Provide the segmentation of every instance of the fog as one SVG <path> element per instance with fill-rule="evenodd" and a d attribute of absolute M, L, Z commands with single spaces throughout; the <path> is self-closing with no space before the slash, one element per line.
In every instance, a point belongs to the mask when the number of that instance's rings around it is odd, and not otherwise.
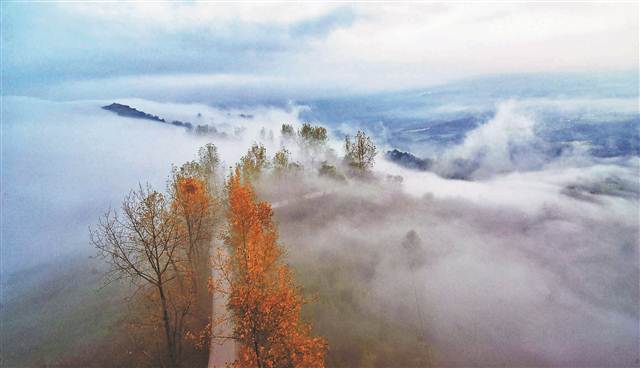
<path fill-rule="evenodd" d="M 543 127 L 554 122 L 540 119 L 540 104 L 516 101 L 499 102 L 495 116 L 467 134 L 461 143 L 445 148 L 437 158 L 433 172 L 416 172 L 380 158 L 377 162 L 378 183 L 351 181 L 344 186 L 310 183 L 308 191 L 329 187 L 321 196 L 276 208 L 283 238 L 294 264 L 300 264 L 301 274 L 318 271 L 319 298 L 331 294 L 332 285 L 341 290 L 338 306 L 347 294 L 362 323 L 378 324 L 382 329 L 397 326 L 419 344 L 423 337 L 433 352 L 436 365 L 457 366 L 623 366 L 637 364 L 639 356 L 639 294 L 638 243 L 640 184 L 638 180 L 640 160 L 635 155 L 601 158 L 589 154 L 590 143 L 573 144 L 558 154 Z M 384 366 L 394 350 L 401 351 L 407 340 L 380 336 L 376 364 Z M 474 160 L 471 180 L 446 179 L 447 169 L 461 159 Z M 339 361 L 363 362 L 354 344 L 347 337 L 333 353 Z M 357 336 L 357 332 L 345 332 L 343 322 L 321 319 L 320 333 Z M 603 105 L 589 107 L 608 117 L 626 113 L 617 100 L 606 109 Z M 335 280 L 335 272 L 349 275 L 348 287 Z M 406 247 L 412 232 L 420 239 L 417 246 Z M 395 356 L 395 365 L 412 364 Z M 585 105 L 565 108 L 585 112 Z M 387 175 L 403 177 L 401 184 Z M 367 319 L 370 312 L 380 321 Z M 267 186 L 264 192 L 278 191 Z"/>
<path fill-rule="evenodd" d="M 435 362 L 442 365 L 521 365 L 609 366 L 638 364 L 639 352 L 638 188 L 638 156 L 598 158 L 578 146 L 558 154 L 540 129 L 540 116 L 522 107 L 522 101 L 499 101 L 496 114 L 485 123 L 467 133 L 462 141 L 439 152 L 433 172 L 415 172 L 378 157 L 371 181 L 351 179 L 343 183 L 319 177 L 312 170 L 282 179 L 265 179 L 257 187 L 264 198 L 275 202 L 289 195 L 275 210 L 282 241 L 292 264 L 320 298 L 330 299 L 327 291 L 339 287 L 345 294 L 340 303 L 351 304 L 357 321 L 405 329 L 407 338 L 420 337 L 433 351 Z M 8 273 L 73 253 L 92 255 L 87 229 L 108 207 L 117 207 L 126 192 L 144 181 L 163 191 L 171 167 L 195 158 L 198 147 L 211 140 L 218 148 L 226 168 L 234 164 L 253 142 L 263 141 L 270 157 L 284 142 L 278 134 L 283 122 L 299 127 L 304 108 L 293 104 L 280 108 L 261 106 L 223 109 L 199 104 L 168 104 L 139 99 L 116 100 L 160 117 L 214 126 L 227 137 L 200 137 L 182 128 L 145 120 L 124 118 L 99 108 L 114 101 L 51 102 L 29 98 L 9 97 L 3 100 L 2 193 L 2 272 Z M 322 309 L 316 309 L 316 330 L 333 337 L 358 333 L 344 330 L 344 321 L 327 319 Z M 447 179 L 447 174 L 462 160 L 472 160 L 466 180 Z M 341 141 L 333 134 L 326 156 L 340 168 Z M 344 341 L 331 347 L 333 358 L 347 360 L 351 341 Z M 293 159 L 311 165 L 293 143 L 287 143 Z M 332 267 L 344 267 L 347 278 L 337 280 Z M 397 340 L 379 355 L 389 354 L 406 340 Z"/>
<path fill-rule="evenodd" d="M 474 365 L 480 366 L 505 364 L 595 366 L 632 364 L 637 357 L 638 322 L 637 217 L 604 219 L 578 218 L 551 205 L 534 214 L 505 206 L 481 205 L 465 199 L 409 198 L 397 192 L 383 191 L 367 196 L 359 190 L 309 203 L 308 213 L 299 208 L 280 215 L 284 224 L 281 230 L 294 258 L 312 259 L 331 264 L 345 258 L 366 276 L 354 282 L 356 290 L 367 293 L 365 300 L 360 300 L 357 307 L 374 311 L 379 317 L 410 329 L 423 329 L 441 364 Z M 424 263 L 412 271 L 401 243 L 411 229 L 421 237 Z M 418 302 L 414 300 L 413 281 L 416 286 Z M 422 324 L 417 310 L 425 315 Z"/>
<path fill-rule="evenodd" d="M 89 242 L 89 229 L 108 209 L 118 210 L 127 192 L 146 183 L 164 193 L 173 168 L 196 158 L 199 147 L 213 142 L 222 160 L 220 177 L 226 175 L 254 143 L 264 144 L 269 159 L 284 146 L 291 155 L 289 170 L 266 169 L 253 183 L 259 198 L 271 202 L 286 260 L 311 301 L 301 313 L 328 342 L 327 367 L 517 366 L 640 366 L 640 124 L 638 3 L 483 3 L 430 2 L 422 4 L 292 3 L 125 2 L 0 1 L 0 365 L 24 366 L 114 365 L 129 358 L 128 337 L 117 335 L 128 286 L 114 283 L 100 290 L 106 265 Z M 356 174 L 344 158 L 344 137 L 364 131 L 379 151 L 370 172 Z M 301 138 L 279 136 L 284 122 L 297 130 L 305 123 L 327 127 L 327 145 L 307 143 Z M 116 102 L 164 119 L 134 119 L 100 108 Z"/>
<path fill-rule="evenodd" d="M 82 252 L 92 256 L 95 252 L 88 243 L 88 226 L 109 208 L 118 208 L 125 194 L 140 183 L 148 182 L 158 190 L 165 190 L 172 164 L 178 165 L 196 158 L 198 148 L 211 140 L 188 132 L 184 129 L 151 121 L 121 117 L 100 108 L 114 100 L 104 100 L 69 102 L 55 102 L 23 97 L 4 97 L 2 107 L 2 271 L 8 273 L 74 253 Z M 228 132 L 231 138 L 214 140 L 224 162 L 232 166 L 259 136 L 262 127 L 279 127 L 285 120 L 297 124 L 296 109 L 286 110 L 261 107 L 239 111 L 215 109 L 200 105 L 173 105 L 133 99 L 117 100 L 164 117 L 169 121 L 176 119 L 198 123 L 197 119 L 207 123 L 214 121 L 220 130 Z M 252 119 L 241 118 L 240 113 L 253 115 Z M 266 142 L 272 153 L 275 143 Z"/>
<path fill-rule="evenodd" d="M 564 189 L 576 182 L 592 183 L 637 172 L 637 163 L 626 168 L 595 166 L 588 169 L 515 174 L 481 183 L 440 179 L 429 173 L 413 178 L 405 171 L 404 191 L 390 185 L 370 186 L 357 184 L 296 206 L 277 209 L 283 238 L 294 260 L 307 274 L 317 261 L 317 269 L 326 271 L 320 278 L 332 285 L 331 265 L 346 264 L 351 268 L 348 290 L 355 294 L 354 307 L 364 316 L 369 311 L 382 320 L 381 325 L 401 325 L 408 336 L 426 335 L 427 345 L 432 346 L 437 364 L 461 366 L 526 365 L 531 366 L 615 366 L 635 364 L 638 354 L 638 224 L 637 181 L 626 182 L 633 194 L 621 197 L 585 189 L 581 196 L 571 195 Z M 421 238 L 419 251 L 408 252 L 402 243 L 411 230 Z M 403 342 L 391 340 L 383 344 L 388 350 L 401 349 Z M 333 327 L 340 332 L 341 322 L 334 322 Z M 412 261 L 418 261 L 418 267 L 410 267 Z M 320 289 L 320 301 L 326 290 Z"/>

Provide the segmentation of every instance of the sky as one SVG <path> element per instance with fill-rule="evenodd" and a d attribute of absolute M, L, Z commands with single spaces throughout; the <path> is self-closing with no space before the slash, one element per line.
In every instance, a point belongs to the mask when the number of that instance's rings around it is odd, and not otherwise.
<path fill-rule="evenodd" d="M 4 1 L 2 5 L 2 63 L 3 95 L 28 95 L 55 99 L 98 98 L 108 95 L 143 96 L 148 92 L 166 91 L 167 95 L 179 93 L 196 96 L 212 89 L 228 94 L 241 93 L 256 95 L 321 95 L 370 92 L 416 88 L 474 76 L 516 73 L 630 70 L 638 67 L 638 3 L 552 3 L 548 2 L 478 3 L 308 3 L 303 5 L 288 3 L 257 4 L 140 2 L 120 3 L 75 2 L 45 3 Z"/>

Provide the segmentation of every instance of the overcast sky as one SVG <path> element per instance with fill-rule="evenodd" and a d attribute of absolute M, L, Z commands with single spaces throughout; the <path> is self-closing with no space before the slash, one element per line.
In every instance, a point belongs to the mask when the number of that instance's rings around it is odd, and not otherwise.
<path fill-rule="evenodd" d="M 263 92 L 286 90 L 293 93 L 315 91 L 365 92 L 420 87 L 455 79 L 489 74 L 570 71 L 627 70 L 638 68 L 638 2 L 610 4 L 582 3 L 541 3 L 485 4 L 443 3 L 367 4 L 317 3 L 300 5 L 271 3 L 267 5 L 212 3 L 20 3 L 2 2 L 2 50 L 4 94 L 62 94 L 65 89 L 98 97 L 101 91 L 120 92 L 149 89 L 214 89 L 231 91 L 238 88 L 267 89 Z"/>

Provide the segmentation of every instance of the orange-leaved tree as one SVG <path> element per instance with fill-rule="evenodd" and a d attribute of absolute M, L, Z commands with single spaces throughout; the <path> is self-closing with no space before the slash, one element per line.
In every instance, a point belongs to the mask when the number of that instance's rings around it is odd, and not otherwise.
<path fill-rule="evenodd" d="M 178 281 L 182 284 L 186 295 L 190 295 L 194 302 L 194 307 L 187 324 L 187 336 L 197 349 L 204 350 L 208 345 L 211 328 L 212 294 L 208 284 L 211 274 L 211 266 L 210 257 L 215 224 L 214 213 L 216 200 L 208 191 L 207 179 L 200 174 L 200 164 L 190 164 L 198 170 L 191 172 L 184 170 L 184 164 L 179 173 L 175 173 L 172 183 L 173 207 L 176 213 L 179 225 L 185 234 L 184 241 L 181 245 L 181 249 L 187 262 L 181 266 L 183 271 Z"/>
<path fill-rule="evenodd" d="M 213 229 L 211 209 L 211 198 L 207 191 L 205 181 L 196 177 L 186 177 L 178 175 L 175 180 L 175 191 L 173 204 L 186 234 L 185 251 L 192 268 L 196 273 L 193 281 L 197 283 L 199 278 L 203 276 L 208 276 L 209 263 L 208 263 L 210 243 L 212 236 Z M 206 286 L 206 282 L 201 282 L 202 286 Z M 196 283 L 195 290 L 199 291 Z"/>
<path fill-rule="evenodd" d="M 301 308 L 305 301 L 300 288 L 295 285 L 290 268 L 283 261 L 283 250 L 277 241 L 277 230 L 272 221 L 272 211 L 269 203 L 256 201 L 254 192 L 250 183 L 242 180 L 240 171 L 237 167 L 228 182 L 228 232 L 225 240 L 229 248 L 229 252 L 226 270 L 230 271 L 228 308 L 231 314 L 234 329 L 233 338 L 239 342 L 239 354 L 234 366 L 239 367 L 324 367 L 324 357 L 327 347 L 324 338 L 311 336 L 311 326 L 300 318 Z"/>

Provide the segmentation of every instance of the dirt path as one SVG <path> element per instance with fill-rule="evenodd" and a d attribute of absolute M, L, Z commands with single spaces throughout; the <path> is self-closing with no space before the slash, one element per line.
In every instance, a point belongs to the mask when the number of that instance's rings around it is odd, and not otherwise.
<path fill-rule="evenodd" d="M 208 368 L 218 368 L 225 367 L 236 359 L 237 345 L 235 341 L 230 339 L 216 339 L 212 338 L 209 351 L 209 357 Z M 222 315 L 228 314 L 226 311 L 227 299 L 226 295 L 213 292 L 212 315 L 213 322 Z M 215 327 L 214 333 L 220 336 L 231 336 L 233 333 L 233 327 L 230 321 Z M 220 278 L 220 272 L 216 267 L 212 267 L 212 276 L 215 280 Z"/>

